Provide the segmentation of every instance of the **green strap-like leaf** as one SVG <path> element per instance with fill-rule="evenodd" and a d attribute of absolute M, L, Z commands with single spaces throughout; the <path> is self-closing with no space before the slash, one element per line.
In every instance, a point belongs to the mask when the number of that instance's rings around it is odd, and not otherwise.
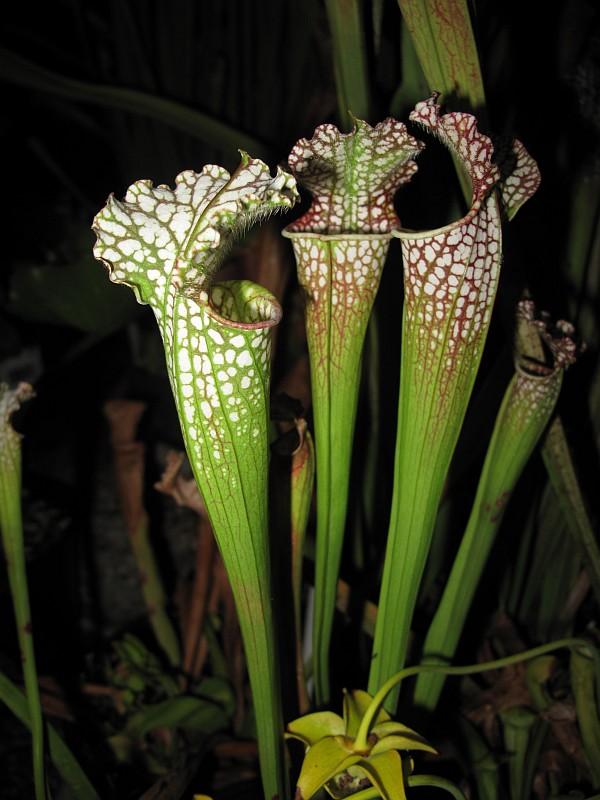
<path fill-rule="evenodd" d="M 296 738 L 303 742 L 309 747 L 313 746 L 318 741 L 327 736 L 343 736 L 345 732 L 344 720 L 339 715 L 329 711 L 323 711 L 306 715 L 294 720 L 287 725 L 286 738 Z"/>
<path fill-rule="evenodd" d="M 369 118 L 369 89 L 366 50 L 364 38 L 364 28 L 361 17 L 361 0 L 326 0 L 326 8 L 332 41 L 332 47 L 339 116 L 344 128 L 351 128 L 352 121 L 351 114 L 364 118 Z"/>
<path fill-rule="evenodd" d="M 485 105 L 485 96 L 478 55 L 466 0 L 398 0 L 404 21 L 409 28 L 419 60 L 431 91 L 438 91 L 444 94 L 446 100 L 452 97 L 467 100 L 471 111 L 481 111 Z"/>
<path fill-rule="evenodd" d="M 501 257 L 501 234 L 499 206 L 492 189 L 500 182 L 500 172 L 492 160 L 493 147 L 489 138 L 479 133 L 474 116 L 462 113 L 441 115 L 435 96 L 417 106 L 410 118 L 431 130 L 455 155 L 470 178 L 473 193 L 471 209 L 465 217 L 442 228 L 423 232 L 396 231 L 402 243 L 405 290 L 400 388 L 393 501 L 368 689 L 373 693 L 405 662 L 408 637 L 418 589 L 428 552 L 442 488 L 478 368 L 490 320 L 498 280 Z M 536 168 L 533 176 L 505 177 L 506 183 L 516 182 L 510 205 L 523 203 L 540 178 Z M 385 704 L 390 711 L 394 709 L 398 693 L 392 691 Z"/>
<path fill-rule="evenodd" d="M 426 637 L 423 653 L 428 662 L 450 663 L 454 655 L 479 581 L 514 487 L 547 425 L 556 403 L 562 382 L 563 370 L 574 360 L 575 346 L 572 327 L 560 320 L 554 333 L 546 321 L 537 319 L 532 301 L 523 301 L 519 308 L 519 329 L 516 359 L 516 372 L 507 389 L 498 414 L 484 464 L 471 514 L 439 605 Z M 415 692 L 415 702 L 431 710 L 437 703 L 445 678 L 438 674 L 424 674 L 418 677 Z M 537 358 L 543 340 L 551 356 L 551 363 L 547 364 Z"/>
<path fill-rule="evenodd" d="M 318 790 L 339 773 L 361 761 L 361 755 L 355 753 L 352 749 L 353 740 L 342 736 L 329 736 L 319 740 L 316 744 L 309 749 L 304 759 L 297 783 L 296 800 L 309 800 Z"/>
<path fill-rule="evenodd" d="M 202 141 L 220 150 L 226 148 L 233 151 L 240 147 L 264 157 L 268 154 L 265 146 L 255 139 L 206 114 L 169 99 L 126 88 L 87 83 L 67 77 L 46 69 L 4 48 L 0 48 L 0 78 L 16 85 L 45 92 L 71 100 L 83 102 L 142 115 L 169 125 Z"/>
<path fill-rule="evenodd" d="M 542 455 L 553 489 L 557 496 L 564 518 L 567 529 L 578 547 L 584 560 L 585 566 L 596 600 L 600 604 L 600 548 L 581 491 L 563 424 L 558 416 L 552 422 L 545 437 L 542 450 Z"/>
<path fill-rule="evenodd" d="M 401 757 L 396 751 L 391 750 L 360 760 L 359 766 L 366 774 L 373 785 L 379 792 L 383 800 L 406 800 L 406 795 L 404 787 L 404 780 Z"/>
<path fill-rule="evenodd" d="M 139 301 L 151 305 L 161 331 L 168 369 L 187 450 L 229 576 L 239 616 L 256 713 L 262 775 L 266 796 L 286 795 L 279 685 L 271 599 L 267 509 L 267 417 L 270 368 L 270 329 L 280 320 L 281 310 L 273 295 L 248 281 L 214 282 L 214 276 L 229 240 L 255 220 L 294 203 L 297 196 L 293 177 L 280 171 L 273 178 L 265 164 L 242 153 L 242 164 L 232 176 L 219 166 L 209 165 L 200 173 L 186 171 L 177 176 L 175 189 L 140 180 L 129 188 L 123 203 L 111 197 L 93 225 L 99 239 L 93 253 L 109 267 L 111 280 L 132 286 Z"/>
<path fill-rule="evenodd" d="M 349 691 L 345 690 L 343 700 L 343 711 L 346 734 L 353 738 L 357 735 L 361 721 L 365 713 L 371 704 L 373 698 L 369 693 L 363 690 L 357 690 Z M 375 725 L 384 725 L 392 721 L 390 716 L 384 709 L 380 709 L 374 721 Z"/>
<path fill-rule="evenodd" d="M 48 737 L 48 746 L 50 757 L 60 775 L 78 800 L 99 800 L 99 796 L 83 771 L 75 757 L 59 735 L 49 723 L 47 727 Z M 27 701 L 22 692 L 0 671 L 0 698 L 23 724 L 31 729 L 31 722 Z"/>
<path fill-rule="evenodd" d="M 393 749 L 398 750 L 419 750 L 436 754 L 437 750 L 428 743 L 425 738 L 415 731 L 407 726 L 395 721 L 391 720 L 386 722 L 375 724 L 370 733 L 378 738 L 371 751 L 373 755 Z"/>
<path fill-rule="evenodd" d="M 313 657 L 317 702 L 325 703 L 329 695 L 329 649 L 345 523 L 351 454 L 360 374 L 360 361 L 366 328 L 389 245 L 391 231 L 400 225 L 392 201 L 397 188 L 415 173 L 414 157 L 421 147 L 401 123 L 388 119 L 373 128 L 357 119 L 353 133 L 343 135 L 332 125 L 319 126 L 311 140 L 300 140 L 290 154 L 289 163 L 296 176 L 314 195 L 309 211 L 286 228 L 283 234 L 292 239 L 298 267 L 299 280 L 306 295 L 306 322 L 311 368 L 315 432 L 317 487 L 317 529 Z"/>

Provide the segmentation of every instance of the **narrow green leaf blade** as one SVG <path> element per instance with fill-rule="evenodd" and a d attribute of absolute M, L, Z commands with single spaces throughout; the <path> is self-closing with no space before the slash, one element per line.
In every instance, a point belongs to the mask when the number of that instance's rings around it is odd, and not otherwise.
<path fill-rule="evenodd" d="M 83 800 L 99 800 L 99 796 L 70 750 L 52 726 L 48 723 L 48 745 L 51 759 L 64 781 L 72 791 L 74 796 Z M 23 694 L 4 674 L 0 672 L 0 698 L 10 709 L 27 727 L 31 726 L 29 712 L 26 699 Z"/>
<path fill-rule="evenodd" d="M 321 739 L 327 736 L 342 736 L 345 732 L 344 720 L 339 715 L 329 711 L 317 712 L 303 716 L 289 723 L 287 727 L 287 736 L 298 739 L 303 742 L 308 746 L 313 746 Z"/>
<path fill-rule="evenodd" d="M 338 102 L 338 111 L 343 127 L 348 128 L 352 126 L 351 114 L 364 120 L 369 118 L 369 86 L 364 37 L 364 28 L 361 18 L 361 0 L 326 0 L 326 8 L 332 40 L 333 60 Z"/>
<path fill-rule="evenodd" d="M 305 757 L 297 783 L 296 800 L 309 800 L 322 787 L 330 780 L 338 774 L 361 760 L 361 756 L 356 754 L 352 750 L 352 740 L 343 736 L 329 736 L 322 739 L 309 749 Z"/>
<path fill-rule="evenodd" d="M 343 709 L 345 728 L 347 735 L 354 738 L 358 732 L 362 718 L 369 707 L 373 699 L 369 693 L 363 690 L 344 690 Z M 384 725 L 392 720 L 389 715 L 384 709 L 380 709 L 374 721 L 374 724 Z"/>
<path fill-rule="evenodd" d="M 12 426 L 11 419 L 22 403 L 34 395 L 30 384 L 21 383 L 12 391 L 5 383 L 0 383 L 0 530 L 6 563 L 17 634 L 21 658 L 32 738 L 33 775 L 36 800 L 46 800 L 46 785 L 44 751 L 44 730 L 36 664 L 27 574 L 21 505 L 21 437 Z"/>
<path fill-rule="evenodd" d="M 131 89 L 82 82 L 45 69 L 5 48 L 0 48 L 0 78 L 15 85 L 48 93 L 74 101 L 88 103 L 106 108 L 117 109 L 154 119 L 201 140 L 220 150 L 226 149 L 232 153 L 241 148 L 264 157 L 268 155 L 268 149 L 259 141 L 211 116 L 172 100 Z"/>
<path fill-rule="evenodd" d="M 543 442 L 542 455 L 553 488 L 563 512 L 566 527 L 583 556 L 585 565 L 596 600 L 600 604 L 600 549 L 579 484 L 562 421 L 557 417 L 551 424 Z"/>
<path fill-rule="evenodd" d="M 359 766 L 366 774 L 373 785 L 379 792 L 383 800 L 406 800 L 401 756 L 395 751 L 390 750 L 360 761 Z"/>
<path fill-rule="evenodd" d="M 398 0 L 403 18 L 411 34 L 420 63 L 431 91 L 441 92 L 446 100 L 453 98 L 465 101 L 471 111 L 483 111 L 485 104 L 485 94 L 475 39 L 466 0 Z"/>

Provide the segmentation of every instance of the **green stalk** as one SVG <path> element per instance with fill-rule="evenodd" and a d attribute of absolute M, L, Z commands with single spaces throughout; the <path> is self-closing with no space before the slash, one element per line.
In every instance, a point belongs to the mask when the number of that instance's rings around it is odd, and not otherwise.
<path fill-rule="evenodd" d="M 202 495 L 230 581 L 240 623 L 254 703 L 263 786 L 266 798 L 288 797 L 277 653 L 271 594 L 267 504 L 268 433 L 271 329 L 281 317 L 281 308 L 271 293 L 247 281 L 214 282 L 214 277 L 229 241 L 257 218 L 294 204 L 297 196 L 294 178 L 280 171 L 272 178 L 266 165 L 243 154 L 240 168 L 232 175 L 220 167 L 208 164 L 200 174 L 188 170 L 177 177 L 175 190 L 140 180 L 130 187 L 123 203 L 111 196 L 106 207 L 95 218 L 94 229 L 98 237 L 94 255 L 108 266 L 111 280 L 133 286 L 139 302 L 151 304 L 162 336 L 170 380 L 192 469 Z"/>
<path fill-rule="evenodd" d="M 354 744 L 354 750 L 368 749 L 368 736 L 377 716 L 384 705 L 387 696 L 404 680 L 415 675 L 430 673 L 451 676 L 466 676 L 499 669 L 536 658 L 559 649 L 568 648 L 571 652 L 581 649 L 593 664 L 593 676 L 596 686 L 600 686 L 600 653 L 587 639 L 571 637 L 561 639 L 514 654 L 490 661 L 472 665 L 454 666 L 431 664 L 420 664 L 402 669 L 388 679 L 374 695 L 362 719 Z M 596 709 L 599 700 L 594 700 Z"/>
<path fill-rule="evenodd" d="M 528 800 L 531 796 L 531 791 L 535 768 L 537 764 L 542 744 L 548 729 L 548 724 L 545 720 L 541 720 L 537 714 L 529 708 L 521 707 L 512 707 L 500 712 L 499 716 L 502 722 L 504 749 L 508 756 L 510 796 L 511 800 Z"/>
<path fill-rule="evenodd" d="M 353 116 L 362 119 L 369 119 L 369 92 L 364 35 L 364 28 L 361 18 L 361 0 L 326 0 L 325 4 L 332 38 L 333 61 L 338 103 L 338 113 L 344 129 L 352 128 Z"/>
<path fill-rule="evenodd" d="M 425 639 L 423 654 L 428 663 L 439 659 L 440 663 L 448 663 L 454 656 L 476 590 L 514 487 L 547 425 L 559 395 L 564 368 L 574 361 L 575 344 L 569 336 L 573 333 L 571 326 L 561 321 L 554 337 L 543 321 L 535 319 L 535 310 L 532 301 L 523 301 L 519 307 L 519 334 L 517 338 L 516 372 L 507 389 L 498 414 L 482 471 L 472 510 L 440 602 Z M 430 710 L 435 708 L 444 683 L 443 677 L 438 675 L 423 675 L 417 680 L 414 702 Z M 551 364 L 536 360 L 543 339 L 552 355 Z M 528 345 L 533 336 L 535 348 Z"/>
<path fill-rule="evenodd" d="M 47 728 L 48 750 L 52 761 L 63 780 L 69 787 L 77 800 L 100 800 L 99 796 L 69 748 L 52 726 L 48 723 Z M 31 721 L 28 702 L 21 692 L 4 674 L 0 672 L 0 698 L 17 718 L 31 730 Z"/>
<path fill-rule="evenodd" d="M 399 230 L 393 234 L 401 239 L 404 268 L 405 295 L 393 499 L 369 682 L 371 694 L 405 662 L 410 627 L 446 475 L 466 410 L 484 346 L 498 282 L 502 248 L 499 204 L 494 188 L 500 188 L 501 202 L 510 217 L 536 189 L 540 179 L 538 169 L 521 144 L 515 141 L 510 183 L 502 185 L 498 167 L 492 161 L 493 148 L 490 139 L 478 132 L 474 118 L 464 114 L 440 115 L 435 96 L 417 106 L 410 118 L 430 129 L 461 160 L 473 187 L 472 207 L 465 217 L 443 228 L 417 233 Z M 387 710 L 394 711 L 398 692 L 393 692 L 387 700 Z"/>
<path fill-rule="evenodd" d="M 305 420 L 298 419 L 296 425 L 300 439 L 298 447 L 292 455 L 290 490 L 291 494 L 290 502 L 292 557 L 292 585 L 294 608 L 296 659 L 296 675 L 299 709 L 300 713 L 306 713 L 310 704 L 307 692 L 302 650 L 302 572 L 306 531 L 313 494 L 315 465 L 314 447 L 311 434 L 307 429 Z"/>
<path fill-rule="evenodd" d="M 44 756 L 44 725 L 42 715 L 35 657 L 26 567 L 21 508 L 21 438 L 12 428 L 10 418 L 23 401 L 30 399 L 33 393 L 29 384 L 22 383 L 12 392 L 6 384 L 0 384 L 0 525 L 20 650 L 32 739 L 33 773 L 36 800 L 46 800 L 46 782 Z"/>
<path fill-rule="evenodd" d="M 480 800 L 498 800 L 499 794 L 499 765 L 488 744 L 474 725 L 464 717 L 459 717 L 459 727 L 465 742 L 470 766 L 476 782 L 477 796 Z"/>
<path fill-rule="evenodd" d="M 365 333 L 391 238 L 391 231 L 400 225 L 393 206 L 394 192 L 416 172 L 414 157 L 422 145 L 407 134 L 405 126 L 389 119 L 373 127 L 357 119 L 353 133 L 343 135 L 332 125 L 318 126 L 312 139 L 298 141 L 288 160 L 295 175 L 314 195 L 309 212 L 283 230 L 284 235 L 292 240 L 298 268 L 298 276 L 306 298 L 306 327 L 310 358 L 315 432 L 317 496 L 317 523 L 315 569 L 315 614 L 313 630 L 313 658 L 317 704 L 325 704 L 329 698 L 329 653 L 338 578 L 345 527 L 353 437 L 360 379 L 360 366 Z"/>

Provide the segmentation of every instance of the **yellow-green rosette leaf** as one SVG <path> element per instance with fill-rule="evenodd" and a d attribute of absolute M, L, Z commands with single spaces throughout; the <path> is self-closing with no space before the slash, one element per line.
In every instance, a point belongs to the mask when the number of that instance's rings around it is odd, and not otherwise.
<path fill-rule="evenodd" d="M 385 752 L 389 750 L 418 750 L 436 754 L 437 750 L 427 742 L 425 738 L 412 729 L 396 721 L 391 720 L 376 725 L 372 728 L 371 733 L 376 739 L 371 751 L 372 755 Z"/>
<path fill-rule="evenodd" d="M 373 785 L 379 792 L 383 800 L 405 800 L 404 780 L 401 756 L 395 751 L 392 750 L 372 756 L 368 759 L 362 759 L 359 765 Z"/>
<path fill-rule="evenodd" d="M 332 712 L 326 711 L 321 712 L 317 712 L 303 716 L 289 723 L 287 727 L 286 738 L 294 738 L 299 740 L 309 747 L 314 745 L 318 741 L 327 736 L 343 736 L 345 732 L 344 720 L 338 715 Z"/>
<path fill-rule="evenodd" d="M 401 240 L 404 269 L 405 299 L 403 318 L 402 353 L 393 501 L 369 684 L 373 692 L 403 665 L 418 588 L 429 549 L 441 492 L 467 406 L 483 350 L 496 292 L 501 260 L 501 215 L 495 189 L 504 185 L 511 188 L 506 200 L 512 214 L 537 186 L 540 177 L 534 162 L 519 148 L 520 155 L 511 165 L 519 171 L 503 174 L 493 160 L 493 142 L 478 131 L 474 116 L 463 113 L 440 114 L 436 95 L 417 105 L 410 118 L 425 127 L 447 146 L 469 178 L 472 188 L 472 207 L 462 219 L 438 229 L 419 232 L 399 230 L 393 233 Z M 389 711 L 395 707 L 398 692 L 392 691 L 385 702 Z"/>
<path fill-rule="evenodd" d="M 286 227 L 283 234 L 292 240 L 298 268 L 298 277 L 306 298 L 306 325 L 311 367 L 315 433 L 317 497 L 317 524 L 315 566 L 315 614 L 313 630 L 313 659 L 317 703 L 327 702 L 329 693 L 329 650 L 346 513 L 350 465 L 364 335 L 387 254 L 392 231 L 400 226 L 393 204 L 394 192 L 416 172 L 415 157 L 423 145 L 408 134 L 404 125 L 390 118 L 373 127 L 357 119 L 352 132 L 344 135 L 333 125 L 318 126 L 311 140 L 301 139 L 290 152 L 289 165 L 296 177 L 313 195 L 311 206 L 303 216 Z"/>
<path fill-rule="evenodd" d="M 308 746 L 298 782 L 297 798 L 308 797 L 322 786 L 336 800 L 367 790 L 370 784 L 384 797 L 396 800 L 404 796 L 402 761 L 397 751 L 419 750 L 436 753 L 423 737 L 403 724 L 393 721 L 381 706 L 388 689 L 387 685 L 374 697 L 362 690 L 344 691 L 344 719 L 326 712 L 309 715 L 293 722 L 288 730 L 294 729 Z M 343 734 L 326 735 L 327 729 L 341 729 Z M 323 738 L 318 738 L 321 731 Z"/>
<path fill-rule="evenodd" d="M 363 690 L 354 690 L 350 691 L 344 690 L 343 711 L 346 734 L 354 738 L 358 732 L 362 718 L 369 707 L 373 699 L 369 693 Z M 391 719 L 389 715 L 384 709 L 380 709 L 375 719 L 374 724 L 384 724 Z"/>
<path fill-rule="evenodd" d="M 353 740 L 343 736 L 336 736 L 323 738 L 308 750 L 303 762 L 296 790 L 296 800 L 309 800 L 320 788 L 337 775 L 360 761 L 362 757 L 352 750 Z"/>
<path fill-rule="evenodd" d="M 93 226 L 98 238 L 93 254 L 108 266 L 111 280 L 132 286 L 139 301 L 152 306 L 163 340 L 168 370 L 189 458 L 226 566 L 240 620 L 256 714 L 260 761 L 266 796 L 286 796 L 286 780 L 282 748 L 283 739 L 271 597 L 267 513 L 268 417 L 271 329 L 281 318 L 281 307 L 268 291 L 248 281 L 215 282 L 215 274 L 231 239 L 257 219 L 293 205 L 297 197 L 294 178 L 280 169 L 273 178 L 265 164 L 242 153 L 242 163 L 232 175 L 217 165 L 208 165 L 199 173 L 187 170 L 176 177 L 175 189 L 140 180 L 130 187 L 123 202 L 110 197 L 106 207 L 95 218 Z"/>

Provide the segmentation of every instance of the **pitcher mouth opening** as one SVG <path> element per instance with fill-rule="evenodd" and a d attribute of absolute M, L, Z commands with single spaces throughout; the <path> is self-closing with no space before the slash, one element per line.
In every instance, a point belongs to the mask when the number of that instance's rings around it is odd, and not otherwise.
<path fill-rule="evenodd" d="M 233 280 L 213 283 L 207 290 L 208 298 L 208 312 L 211 318 L 225 326 L 245 330 L 268 329 L 278 324 L 282 316 L 282 309 L 276 298 L 264 288 L 250 281 Z"/>
<path fill-rule="evenodd" d="M 362 241 L 366 240 L 379 241 L 390 241 L 393 237 L 394 231 L 375 233 L 337 233 L 331 234 L 309 231 L 293 230 L 288 226 L 281 231 L 282 236 L 289 239 L 295 239 L 299 238 L 308 239 L 313 239 L 323 241 Z"/>

